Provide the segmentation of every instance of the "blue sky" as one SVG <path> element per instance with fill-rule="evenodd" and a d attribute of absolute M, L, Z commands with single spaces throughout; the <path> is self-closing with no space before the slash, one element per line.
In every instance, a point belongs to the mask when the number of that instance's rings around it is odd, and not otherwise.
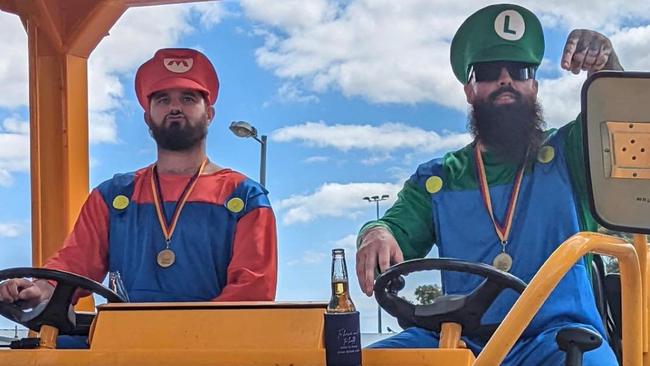
<path fill-rule="evenodd" d="M 217 69 L 221 83 L 216 117 L 208 136 L 208 156 L 219 165 L 230 167 L 258 179 L 260 146 L 253 140 L 236 138 L 227 128 L 232 120 L 246 120 L 269 136 L 267 186 L 278 219 L 279 261 L 278 300 L 328 300 L 330 252 L 333 247 L 346 247 L 353 299 L 362 313 L 362 331 L 376 331 L 376 303 L 358 291 L 354 262 L 354 238 L 361 225 L 375 216 L 375 206 L 362 200 L 363 196 L 389 194 L 391 198 L 380 206 L 382 212 L 394 199 L 405 179 L 422 163 L 467 143 L 465 102 L 460 83 L 455 80 L 448 61 L 449 41 L 464 18 L 489 1 L 405 1 L 349 0 L 277 1 L 245 0 L 129 9 L 97 48 L 89 60 L 90 87 L 91 185 L 95 185 L 119 172 L 131 171 L 155 161 L 155 147 L 142 123 L 142 112 L 132 91 L 135 68 L 161 47 L 196 47 L 206 53 Z M 586 10 L 577 2 L 549 0 L 543 9 L 536 1 L 517 2 L 536 12 L 543 22 L 546 39 L 546 55 L 540 71 L 540 97 L 549 127 L 558 127 L 576 116 L 579 110 L 579 89 L 584 78 L 559 70 L 559 56 L 570 28 L 593 28 L 611 36 L 624 67 L 631 70 L 650 70 L 650 4 L 644 1 L 594 0 Z M 0 196 L 0 260 L 0 268 L 31 265 L 26 37 L 17 17 L 0 12 L 0 40 L 5 46 L 5 56 L 0 61 Z M 407 289 L 410 293 L 417 284 L 437 281 L 438 274 L 417 277 Z M 384 324 L 398 330 L 395 322 L 384 315 Z M 0 318 L 0 328 L 10 324 Z"/>

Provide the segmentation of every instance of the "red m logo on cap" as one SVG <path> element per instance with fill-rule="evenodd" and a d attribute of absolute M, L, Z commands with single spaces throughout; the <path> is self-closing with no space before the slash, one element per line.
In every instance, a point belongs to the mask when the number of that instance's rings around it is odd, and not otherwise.
<path fill-rule="evenodd" d="M 165 58 L 163 61 L 166 69 L 172 72 L 177 73 L 183 73 L 187 72 L 192 68 L 193 64 L 193 58 Z"/>
<path fill-rule="evenodd" d="M 186 60 L 170 60 L 167 65 L 170 66 L 174 64 L 177 66 L 181 65 L 185 67 L 187 67 L 189 66 Z"/>

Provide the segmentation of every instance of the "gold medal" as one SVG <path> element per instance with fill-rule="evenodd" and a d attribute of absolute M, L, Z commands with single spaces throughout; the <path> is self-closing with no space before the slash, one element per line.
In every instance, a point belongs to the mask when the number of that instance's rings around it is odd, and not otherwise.
<path fill-rule="evenodd" d="M 159 266 L 163 268 L 167 268 L 171 266 L 175 263 L 175 254 L 172 250 L 167 248 L 160 251 L 157 256 L 157 262 Z"/>
<path fill-rule="evenodd" d="M 493 266 L 498 269 L 502 271 L 507 272 L 511 269 L 512 265 L 512 257 L 508 254 L 504 252 L 502 252 L 495 257 L 493 261 Z"/>

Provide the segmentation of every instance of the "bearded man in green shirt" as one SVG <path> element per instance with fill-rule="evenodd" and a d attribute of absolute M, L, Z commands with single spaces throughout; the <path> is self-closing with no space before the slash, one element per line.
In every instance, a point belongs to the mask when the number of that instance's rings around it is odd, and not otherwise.
<path fill-rule="evenodd" d="M 500 4 L 486 7 L 473 14 L 461 25 L 451 43 L 451 64 L 457 79 L 463 84 L 468 103 L 472 106 L 469 126 L 474 139 L 470 145 L 421 165 L 405 184 L 396 202 L 380 220 L 367 223 L 361 230 L 358 240 L 357 273 L 361 288 L 368 296 L 372 295 L 376 267 L 382 272 L 402 260 L 425 257 L 435 243 L 441 256 L 491 264 L 528 282 L 558 245 L 578 231 L 595 231 L 597 226 L 588 209 L 580 117 L 557 130 L 544 130 L 541 108 L 537 101 L 538 85 L 535 74 L 544 54 L 544 37 L 540 22 L 531 11 L 516 5 Z M 606 339 L 605 331 L 595 304 L 585 263 L 577 263 L 562 280 L 539 311 L 505 360 L 503 365 L 558 365 L 564 363 L 564 352 L 557 347 L 555 336 L 562 328 L 579 326 L 598 332 Z M 622 69 L 609 39 L 595 31 L 575 30 L 569 34 L 561 61 L 561 67 L 574 73 Z M 376 343 L 371 347 L 394 348 L 438 347 L 439 334 L 413 326 L 397 335 Z M 442 272 L 443 291 L 447 294 L 467 294 L 480 284 L 480 277 L 456 272 Z M 503 291 L 482 318 L 481 323 L 490 326 L 500 323 L 516 300 L 516 293 Z M 613 352 L 606 342 L 584 355 L 584 365 L 618 365 Z M 486 339 L 463 337 L 469 348 L 476 354 L 485 346 Z"/>

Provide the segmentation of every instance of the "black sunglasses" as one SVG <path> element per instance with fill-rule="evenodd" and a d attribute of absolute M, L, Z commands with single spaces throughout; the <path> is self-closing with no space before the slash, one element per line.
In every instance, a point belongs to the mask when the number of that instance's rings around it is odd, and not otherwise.
<path fill-rule="evenodd" d="M 513 80 L 523 81 L 535 78 L 536 67 L 529 64 L 518 62 L 488 62 L 484 63 L 478 63 L 471 66 L 469 73 L 469 81 L 473 80 L 476 82 L 486 82 L 498 80 L 501 74 L 501 70 L 505 68 Z"/>

